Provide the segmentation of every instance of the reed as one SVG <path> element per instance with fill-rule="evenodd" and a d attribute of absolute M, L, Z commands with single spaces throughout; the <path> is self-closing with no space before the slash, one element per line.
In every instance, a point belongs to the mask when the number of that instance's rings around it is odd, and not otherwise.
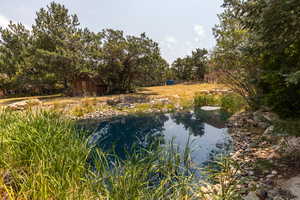
<path fill-rule="evenodd" d="M 126 160 L 120 160 L 114 155 L 110 155 L 101 151 L 90 149 L 87 144 L 87 133 L 76 129 L 75 123 L 52 111 L 44 111 L 40 110 L 34 111 L 13 112 L 2 110 L 0 116 L 0 199 L 28 199 L 32 200 L 49 199 L 86 199 L 138 200 L 177 199 L 193 199 L 204 191 L 202 183 L 194 178 L 193 174 L 186 167 L 185 163 L 188 163 L 188 152 L 184 153 L 185 157 L 180 156 L 176 148 L 168 148 L 164 147 L 150 150 L 142 150 L 130 154 Z M 91 155 L 94 162 L 90 163 Z"/>

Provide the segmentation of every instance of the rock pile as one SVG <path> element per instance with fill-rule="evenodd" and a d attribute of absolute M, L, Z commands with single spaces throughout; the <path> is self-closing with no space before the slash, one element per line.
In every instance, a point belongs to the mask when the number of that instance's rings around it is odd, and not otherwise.
<path fill-rule="evenodd" d="M 26 100 L 10 104 L 7 106 L 6 107 L 7 109 L 15 111 L 20 110 L 25 110 L 25 109 L 33 106 L 37 106 L 42 104 L 42 102 L 38 99 L 32 99 L 30 100 Z"/>
<path fill-rule="evenodd" d="M 214 94 L 212 95 L 221 94 L 225 94 L 232 93 L 233 91 L 229 89 L 222 89 L 214 88 L 216 89 L 208 90 L 200 90 L 199 93 L 208 94 Z"/>
<path fill-rule="evenodd" d="M 288 167 L 278 161 L 279 155 L 279 149 L 282 147 L 279 136 L 269 136 L 275 131 L 272 122 L 279 119 L 277 115 L 268 111 L 261 110 L 253 113 L 251 112 L 244 112 L 233 115 L 230 119 L 228 123 L 229 130 L 233 138 L 234 147 L 234 151 L 230 156 L 239 163 L 243 167 L 240 173 L 246 180 L 242 187 L 246 189 L 246 191 L 252 191 L 243 198 L 246 200 L 283 200 L 294 199 L 294 196 L 289 189 L 282 187 L 277 184 L 277 181 L 282 178 L 282 171 L 279 173 L 277 169 L 285 169 Z M 257 165 L 261 163 L 266 166 L 263 168 Z M 268 137 L 273 139 L 269 140 Z"/>
<path fill-rule="evenodd" d="M 145 96 L 139 96 L 129 95 L 127 96 L 122 96 L 107 100 L 107 102 L 106 102 L 108 105 L 115 106 L 119 104 L 127 104 L 144 103 L 148 103 L 150 101 L 149 97 Z"/>
<path fill-rule="evenodd" d="M 81 117 L 69 116 L 71 119 L 78 120 L 86 120 L 90 119 L 95 120 L 101 120 L 111 118 L 117 116 L 128 115 L 126 114 L 128 113 L 124 112 L 114 109 L 108 109 L 104 111 L 97 111 L 90 113 L 87 114 Z"/>

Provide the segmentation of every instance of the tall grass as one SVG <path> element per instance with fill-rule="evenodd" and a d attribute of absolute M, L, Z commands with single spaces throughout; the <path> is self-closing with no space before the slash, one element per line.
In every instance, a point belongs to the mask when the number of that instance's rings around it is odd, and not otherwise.
<path fill-rule="evenodd" d="M 55 199 L 65 199 L 69 198 L 78 199 L 83 198 L 88 189 L 84 186 L 87 182 L 83 179 L 86 173 L 86 165 L 85 161 L 89 152 L 84 142 L 78 139 L 79 135 L 69 121 L 63 119 L 56 113 L 39 111 L 35 113 L 30 112 L 1 112 L 0 117 L 1 146 L 0 163 L 0 168 L 4 170 L 9 183 L 8 193 L 13 195 L 15 199 L 50 199 L 55 197 Z"/>
<path fill-rule="evenodd" d="M 183 165 L 184 161 L 175 149 L 167 150 L 163 148 L 141 152 L 132 153 L 127 160 L 109 159 L 114 155 L 108 155 L 100 150 L 95 151 L 88 148 L 86 140 L 87 136 L 85 132 L 78 131 L 72 121 L 65 119 L 58 113 L 47 111 L 34 111 L 18 112 L 0 111 L 0 199 L 23 199 L 37 200 L 46 199 L 102 199 L 123 200 L 192 199 L 196 199 L 205 192 L 203 184 L 195 180 L 192 173 Z M 93 154 L 93 165 L 88 162 Z M 214 199 L 209 197 L 205 199 Z"/>
<path fill-rule="evenodd" d="M 209 94 L 197 93 L 194 98 L 194 103 L 195 107 L 210 106 L 214 106 L 218 105 L 218 100 L 216 96 L 211 94 Z"/>

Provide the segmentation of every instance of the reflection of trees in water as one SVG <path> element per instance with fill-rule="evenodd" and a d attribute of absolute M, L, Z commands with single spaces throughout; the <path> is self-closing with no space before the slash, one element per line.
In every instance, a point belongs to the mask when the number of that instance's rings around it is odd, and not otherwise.
<path fill-rule="evenodd" d="M 126 154 L 144 148 L 157 148 L 159 144 L 164 144 L 165 142 L 163 133 L 164 129 L 164 125 L 167 120 L 169 120 L 168 115 L 162 114 L 154 114 L 148 115 L 133 115 L 113 118 L 107 121 L 100 123 L 94 135 L 96 147 L 106 151 L 113 150 L 120 158 L 126 158 Z M 220 122 L 217 115 L 203 111 L 198 111 L 196 109 L 194 113 L 188 112 L 179 112 L 170 114 L 172 121 L 178 125 L 182 124 L 187 131 L 192 135 L 196 136 L 200 136 L 204 135 L 204 123 L 207 123 L 219 128 L 220 123 L 224 124 L 224 121 Z"/>
<path fill-rule="evenodd" d="M 220 128 L 225 128 L 226 115 L 228 115 L 228 113 L 219 110 L 215 111 L 204 111 L 201 109 L 195 109 L 195 117 L 199 120 L 212 126 L 216 128 L 222 129 Z"/>
<path fill-rule="evenodd" d="M 204 124 L 201 118 L 197 117 L 197 116 L 190 112 L 177 112 L 179 113 L 175 113 L 171 114 L 171 117 L 174 122 L 179 125 L 180 124 L 184 125 L 184 128 L 189 131 L 189 132 L 195 136 L 200 136 L 204 135 Z"/>
<path fill-rule="evenodd" d="M 162 132 L 164 124 L 168 119 L 167 115 L 161 114 L 157 115 L 149 115 L 135 116 L 135 115 L 118 118 L 109 121 L 103 122 L 99 125 L 98 130 L 99 130 L 106 126 L 109 128 L 97 143 L 97 147 L 99 147 L 105 151 L 114 150 L 117 155 L 124 158 L 128 152 L 134 149 L 147 148 L 156 148 L 159 144 L 164 143 Z"/>
<path fill-rule="evenodd" d="M 188 112 L 180 112 L 171 114 L 171 117 L 174 122 L 179 125 L 179 124 L 183 124 L 186 130 L 190 130 L 188 131 L 195 136 L 201 136 L 205 133 L 204 130 L 204 123 L 206 123 L 217 128 L 224 128 L 225 126 L 224 114 L 227 114 L 220 111 L 214 111 L 210 112 L 204 111 L 200 109 L 195 109 L 194 113 Z"/>

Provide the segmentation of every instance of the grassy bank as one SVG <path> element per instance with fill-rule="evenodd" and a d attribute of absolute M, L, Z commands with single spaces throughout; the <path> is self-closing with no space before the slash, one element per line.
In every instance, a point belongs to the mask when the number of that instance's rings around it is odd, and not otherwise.
<path fill-rule="evenodd" d="M 232 167 L 221 167 L 219 178 L 215 178 L 218 187 L 208 186 L 207 188 L 203 182 L 195 182 L 191 173 L 188 173 L 187 169 L 182 167 L 183 160 L 174 150 L 159 149 L 145 154 L 135 153 L 125 162 L 117 159 L 113 162 L 108 162 L 106 154 L 99 151 L 93 154 L 97 162 L 91 168 L 87 161 L 90 157 L 91 151 L 86 144 L 86 133 L 77 131 L 73 122 L 64 118 L 58 113 L 50 111 L 36 111 L 16 112 L 0 111 L 0 131 L 1 135 L 0 156 L 0 198 L 15 199 L 131 199 L 143 199 L 147 200 L 156 199 L 234 199 L 237 194 L 234 185 L 229 181 L 224 181 Z"/>
<path fill-rule="evenodd" d="M 209 94 L 197 93 L 194 98 L 194 106 L 196 107 L 209 106 L 220 106 L 222 110 L 223 110 L 231 114 L 238 112 L 247 107 L 247 105 L 243 98 L 240 96 L 234 93 L 230 93 L 226 94 L 218 95 Z"/>

